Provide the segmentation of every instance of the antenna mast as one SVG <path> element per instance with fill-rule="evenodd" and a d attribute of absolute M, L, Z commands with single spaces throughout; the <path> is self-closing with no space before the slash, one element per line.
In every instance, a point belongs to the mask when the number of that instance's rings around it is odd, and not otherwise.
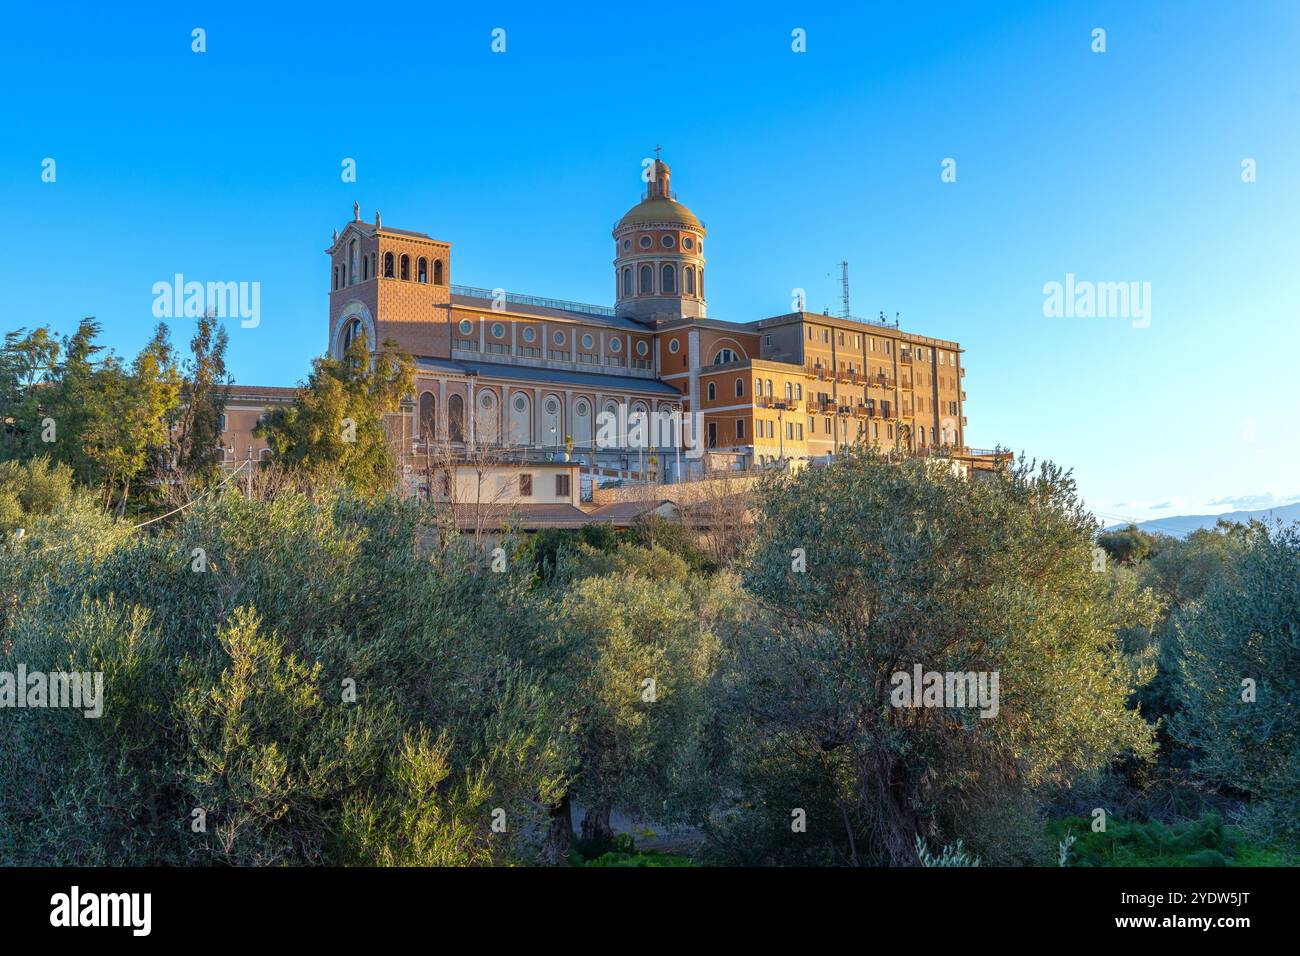
<path fill-rule="evenodd" d="M 848 269 L 848 262 L 846 260 L 840 262 L 841 270 L 842 296 L 842 302 L 841 317 L 845 319 L 851 318 L 850 305 Z"/>

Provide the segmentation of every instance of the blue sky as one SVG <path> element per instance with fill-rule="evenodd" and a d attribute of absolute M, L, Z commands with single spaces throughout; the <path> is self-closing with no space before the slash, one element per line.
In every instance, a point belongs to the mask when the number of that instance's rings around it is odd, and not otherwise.
<path fill-rule="evenodd" d="M 9 227 L 0 232 L 8 328 L 49 323 L 66 332 L 84 315 L 97 315 L 116 350 L 133 355 L 152 328 L 152 284 L 172 277 L 261 282 L 261 325 L 231 328 L 230 366 L 239 382 L 292 385 L 325 347 L 329 238 L 360 200 L 364 216 L 453 242 L 453 282 L 608 304 L 612 294 L 610 227 L 639 196 L 641 159 L 662 143 L 678 194 L 708 225 L 710 316 L 743 321 L 788 311 L 793 287 L 806 288 L 810 308 L 839 307 L 838 261 L 849 260 L 855 314 L 900 313 L 904 328 L 960 341 L 966 352 L 970 444 L 1002 444 L 1073 467 L 1089 505 L 1109 519 L 1224 510 L 1300 499 L 1298 292 L 1300 271 L 1300 3 L 1255 2 L 735 5 L 720 13 L 700 4 L 602 5 L 591 12 L 536 4 L 237 4 L 15 7 L 0 40 L 7 78 L 0 166 Z M 1151 283 L 1149 328 L 1122 318 L 1045 317 L 1043 286 L 1072 274 L 1087 281 Z M 192 28 L 207 30 L 207 53 L 191 53 Z M 506 53 L 491 53 L 491 30 L 506 29 Z M 343 158 L 356 159 L 358 182 L 341 182 Z M 807 53 L 791 51 L 793 29 L 806 30 Z M 44 158 L 56 159 L 57 181 L 40 181 Z M 943 159 L 956 159 L 957 181 L 941 182 Z M 1106 53 L 1092 53 L 1092 30 L 1106 30 Z M 1256 161 L 1257 182 L 1241 181 L 1245 158 Z"/>

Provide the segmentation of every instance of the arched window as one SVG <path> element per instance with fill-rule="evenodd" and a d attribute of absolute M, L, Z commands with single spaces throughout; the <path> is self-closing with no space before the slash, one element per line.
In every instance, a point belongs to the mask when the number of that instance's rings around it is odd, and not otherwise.
<path fill-rule="evenodd" d="M 384 256 L 384 270 L 383 275 L 387 278 L 394 278 L 394 258 L 392 252 L 387 252 Z"/>
<path fill-rule="evenodd" d="M 735 393 L 736 397 L 744 397 L 744 380 L 738 377 L 735 381 Z"/>
<path fill-rule="evenodd" d="M 335 266 L 333 270 L 333 289 L 337 290 L 340 286 L 339 278 L 340 270 L 340 266 Z"/>
<path fill-rule="evenodd" d="M 675 267 L 671 264 L 664 264 L 662 268 L 662 279 L 661 288 L 664 293 L 676 293 L 676 272 Z"/>
<path fill-rule="evenodd" d="M 639 293 L 643 295 L 653 293 L 653 270 L 650 265 L 646 264 L 640 267 L 639 272 Z"/>
<path fill-rule="evenodd" d="M 433 441 L 436 437 L 436 398 L 432 392 L 425 391 L 421 394 L 419 404 L 419 426 L 418 439 L 426 441 Z"/>
<path fill-rule="evenodd" d="M 792 383 L 787 381 L 785 384 L 785 397 L 787 401 L 793 400 L 793 390 Z"/>
<path fill-rule="evenodd" d="M 358 252 L 357 239 L 352 239 L 349 244 L 349 256 L 347 272 L 344 284 L 349 285 L 353 284 L 357 281 L 358 265 Z"/>
<path fill-rule="evenodd" d="M 769 398 L 774 395 L 773 386 L 772 380 L 768 379 L 766 382 L 766 393 Z"/>
<path fill-rule="evenodd" d="M 622 277 L 622 295 L 627 296 L 632 295 L 632 269 L 624 267 Z"/>
<path fill-rule="evenodd" d="M 728 348 L 724 348 L 719 350 L 714 360 L 714 365 L 721 365 L 736 361 L 737 357 L 734 351 Z"/>
<path fill-rule="evenodd" d="M 464 409 L 464 399 L 458 394 L 453 394 L 448 401 L 448 429 L 450 441 L 455 442 L 464 442 L 465 438 L 464 431 L 465 420 Z"/>
<path fill-rule="evenodd" d="M 425 257 L 420 257 L 417 262 L 417 281 L 421 283 L 428 283 L 428 278 L 427 261 Z"/>
<path fill-rule="evenodd" d="M 345 354 L 349 349 L 354 341 L 363 337 L 363 326 L 359 318 L 353 318 L 349 322 L 345 330 L 342 341 L 342 350 Z"/>
<path fill-rule="evenodd" d="M 711 382 L 708 385 L 708 390 L 707 392 L 709 401 L 712 401 L 716 399 L 716 388 L 715 383 Z"/>
<path fill-rule="evenodd" d="M 400 261 L 400 278 L 403 280 L 410 280 L 410 259 L 408 255 L 402 254 Z"/>
<path fill-rule="evenodd" d="M 433 271 L 433 284 L 440 285 L 444 284 L 444 279 L 443 262 L 440 260 L 434 260 Z"/>
<path fill-rule="evenodd" d="M 700 298 L 704 298 L 704 277 L 703 268 L 699 268 L 699 290 L 698 294 Z"/>
<path fill-rule="evenodd" d="M 694 268 L 689 266 L 684 268 L 684 290 L 687 295 L 695 295 L 695 275 Z"/>

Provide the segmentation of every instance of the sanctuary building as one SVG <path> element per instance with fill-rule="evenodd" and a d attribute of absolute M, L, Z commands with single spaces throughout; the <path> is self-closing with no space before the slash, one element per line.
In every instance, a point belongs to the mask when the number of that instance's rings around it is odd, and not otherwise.
<path fill-rule="evenodd" d="M 717 468 L 750 469 L 822 460 L 858 440 L 908 454 L 940 454 L 977 469 L 992 462 L 992 454 L 965 447 L 965 360 L 959 343 L 901 330 L 896 323 L 798 311 L 741 322 L 708 317 L 706 227 L 674 194 L 669 165 L 656 159 L 644 194 L 611 230 L 613 305 L 588 304 L 453 283 L 452 243 L 418 232 L 361 220 L 359 205 L 329 245 L 329 354 L 339 358 L 358 337 L 373 351 L 389 339 L 416 358 L 415 392 L 390 425 L 402 450 L 404 473 L 418 473 L 429 448 L 500 448 L 518 462 L 575 460 L 585 476 L 674 481 Z M 648 450 L 639 443 L 598 440 L 602 412 L 626 422 L 636 413 L 679 414 L 699 423 L 700 455 L 683 455 L 682 443 L 654 437 Z"/>

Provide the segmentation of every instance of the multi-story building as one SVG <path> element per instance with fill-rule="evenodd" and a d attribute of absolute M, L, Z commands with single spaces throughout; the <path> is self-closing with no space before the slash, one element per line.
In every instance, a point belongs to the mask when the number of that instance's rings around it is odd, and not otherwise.
<path fill-rule="evenodd" d="M 593 305 L 452 284 L 452 244 L 421 233 L 362 221 L 359 208 L 326 250 L 330 260 L 329 353 L 338 358 L 358 336 L 373 350 L 390 340 L 417 359 L 415 393 L 392 427 L 412 453 L 406 467 L 415 470 L 428 445 L 500 447 L 525 460 L 561 457 L 568 444 L 587 473 L 673 480 L 691 470 L 721 466 L 746 468 L 822 459 L 859 440 L 906 453 L 943 453 L 976 465 L 983 459 L 965 446 L 964 357 L 958 342 L 902 331 L 897 324 L 799 311 L 742 323 L 707 317 L 705 226 L 672 192 L 670 167 L 656 160 L 646 193 L 612 228 L 614 306 Z M 700 413 L 703 461 L 663 442 L 649 449 L 600 440 L 598 421 L 602 411 L 619 417 L 623 437 L 632 412 Z"/>

